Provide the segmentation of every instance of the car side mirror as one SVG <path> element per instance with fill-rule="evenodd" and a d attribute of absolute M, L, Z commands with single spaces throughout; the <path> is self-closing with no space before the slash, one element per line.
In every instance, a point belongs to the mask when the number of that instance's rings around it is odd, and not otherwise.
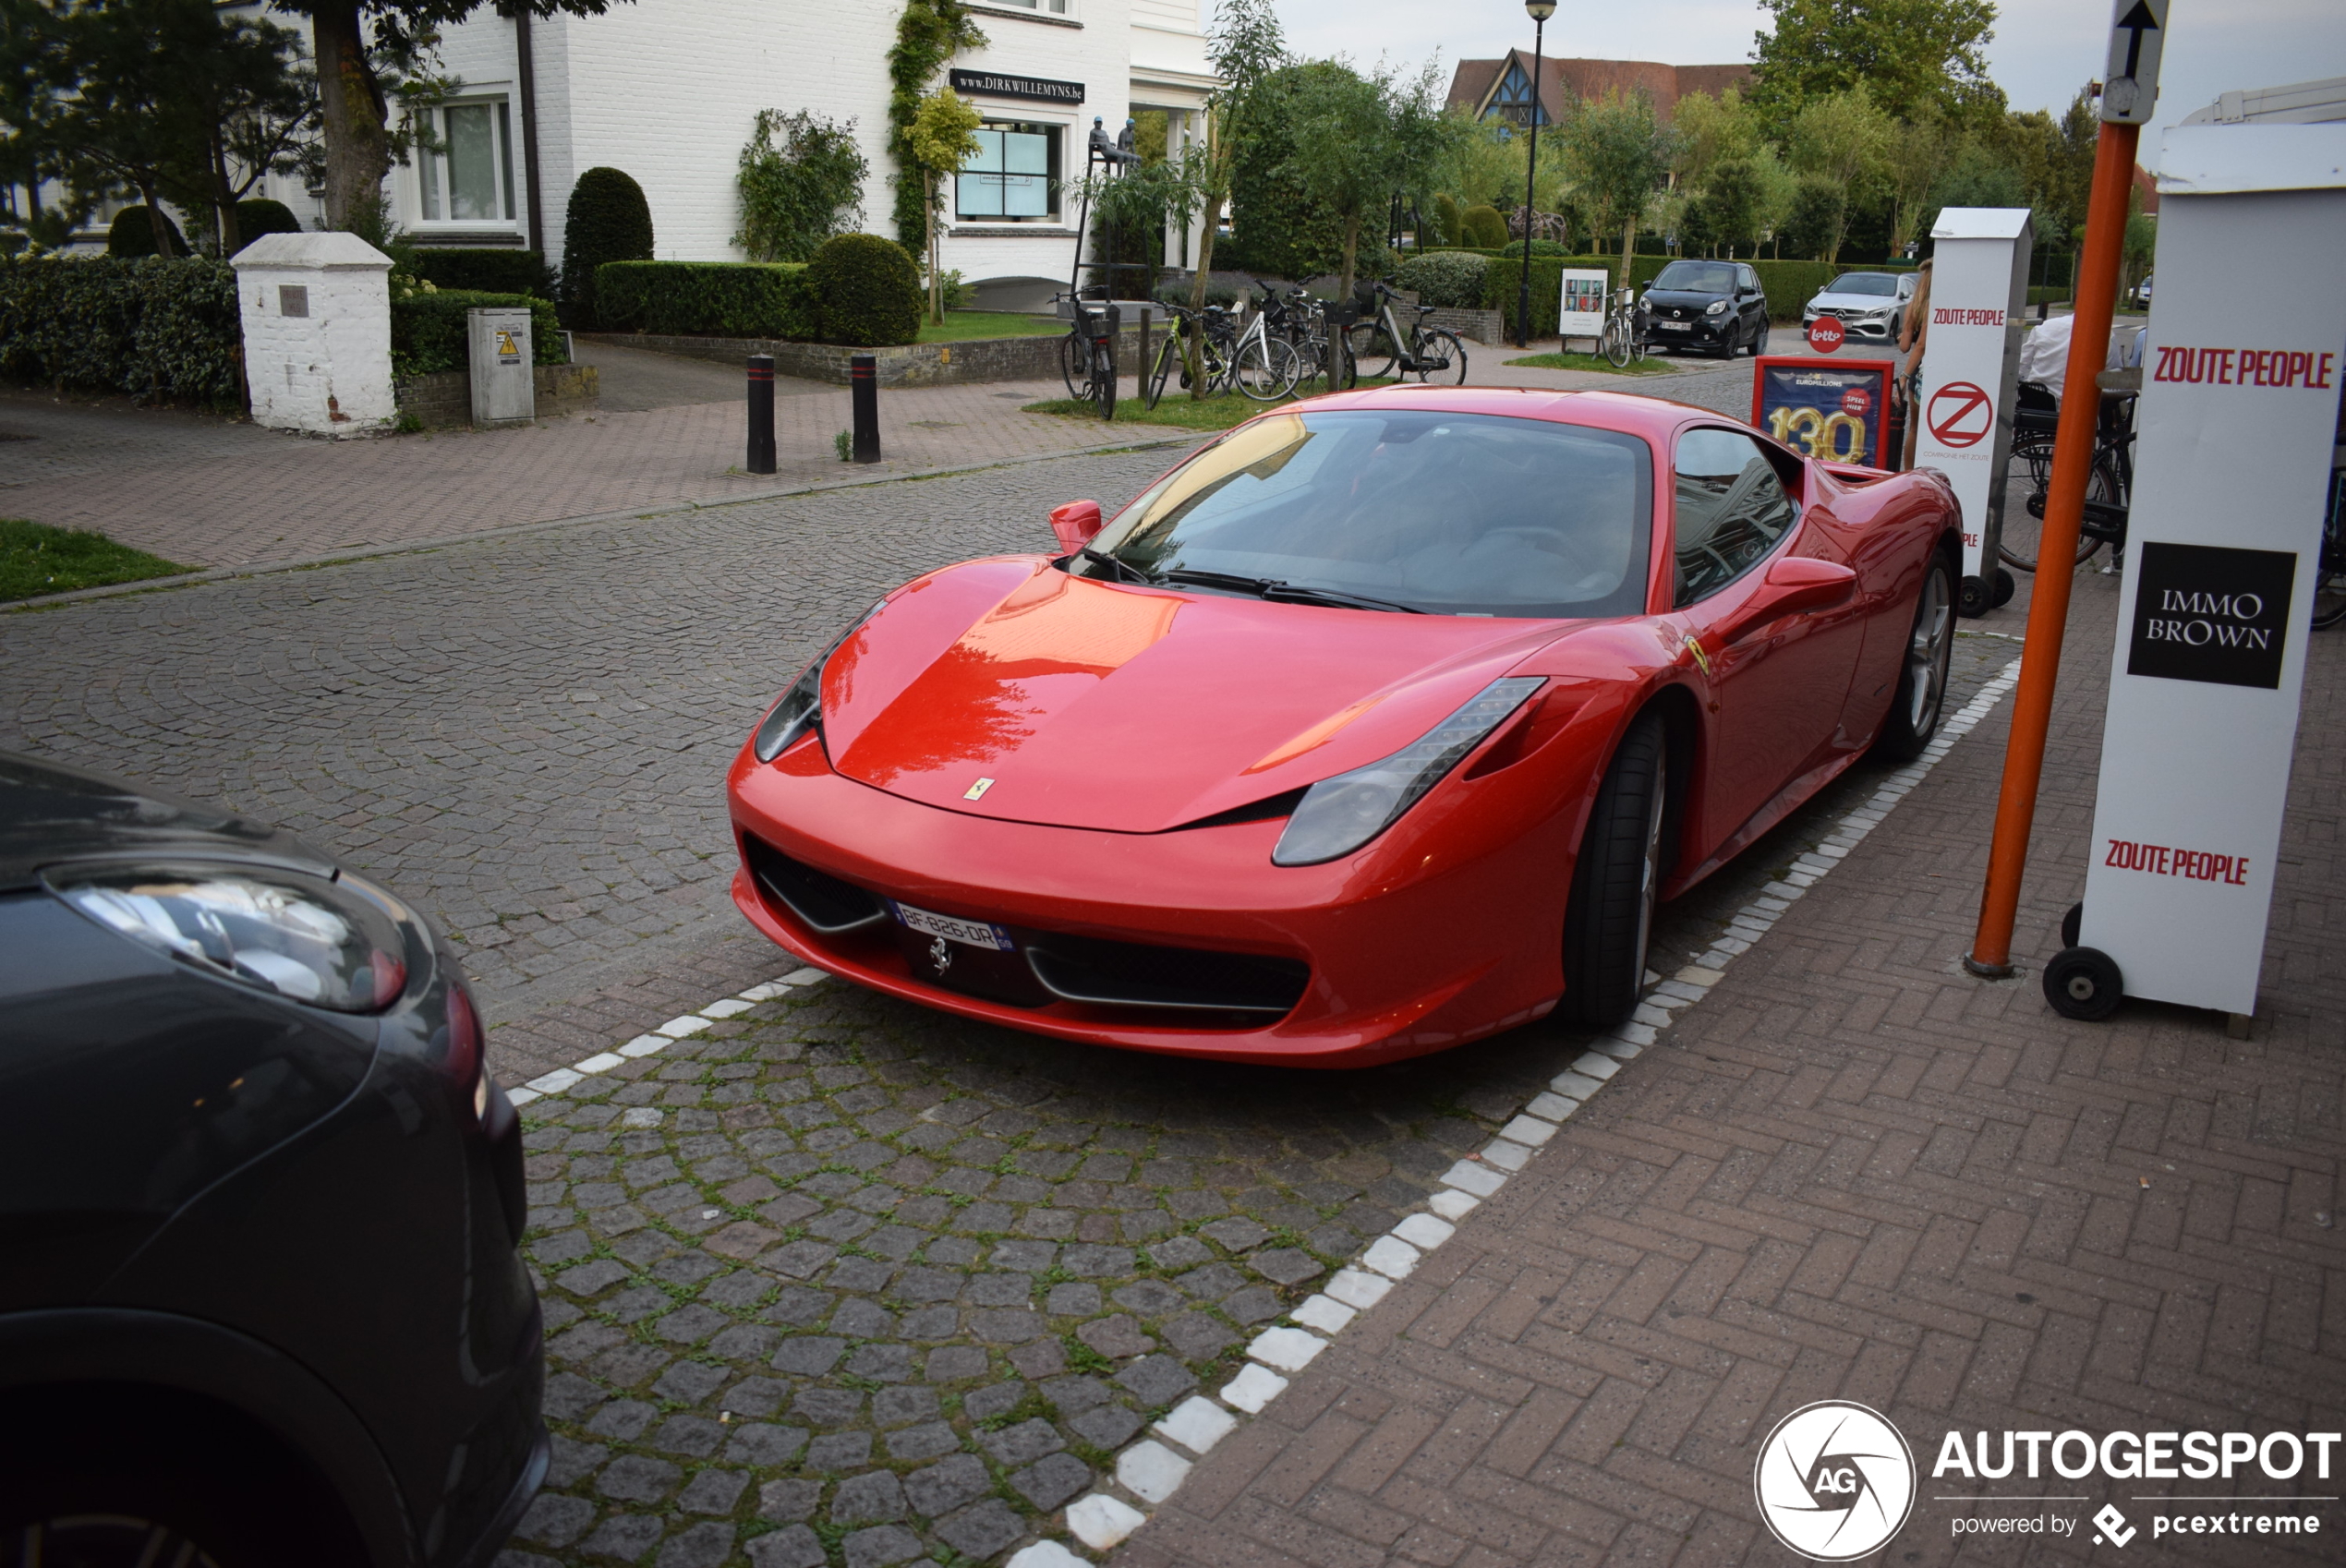
<path fill-rule="evenodd" d="M 1069 502 L 1054 509 L 1049 514 L 1050 526 L 1064 554 L 1072 554 L 1079 550 L 1099 533 L 1103 525 L 1102 509 L 1096 501 L 1082 500 Z"/>
<path fill-rule="evenodd" d="M 1771 564 L 1760 584 L 1735 616 L 1723 640 L 1729 644 L 1752 631 L 1785 616 L 1816 612 L 1845 605 L 1854 596 L 1856 573 L 1848 565 L 1807 557 L 1786 557 Z"/>

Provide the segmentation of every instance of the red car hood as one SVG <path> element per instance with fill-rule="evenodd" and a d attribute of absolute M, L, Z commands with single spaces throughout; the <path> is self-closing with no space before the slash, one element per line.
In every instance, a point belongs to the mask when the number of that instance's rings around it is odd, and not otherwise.
<path fill-rule="evenodd" d="M 1234 809 L 1352 768 L 1399 749 L 1562 630 L 1557 623 L 1356 610 L 1163 591 L 1070 576 L 1034 557 L 971 561 L 917 581 L 850 637 L 826 670 L 823 736 L 833 767 L 845 776 L 930 806 L 1009 820 L 1128 832 L 1157 832 Z"/>

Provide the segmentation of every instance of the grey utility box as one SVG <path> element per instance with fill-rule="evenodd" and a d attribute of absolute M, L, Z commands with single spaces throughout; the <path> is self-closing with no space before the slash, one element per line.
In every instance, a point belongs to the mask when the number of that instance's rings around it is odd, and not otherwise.
<path fill-rule="evenodd" d="M 473 425 L 478 428 L 529 422 L 535 418 L 535 389 L 530 310 L 521 308 L 472 308 L 468 314 L 471 410 Z"/>

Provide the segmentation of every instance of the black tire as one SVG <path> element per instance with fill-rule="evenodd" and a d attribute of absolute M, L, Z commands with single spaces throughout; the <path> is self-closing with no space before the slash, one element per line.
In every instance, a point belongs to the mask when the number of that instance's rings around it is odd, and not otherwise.
<path fill-rule="evenodd" d="M 1945 551 L 1933 554 L 1920 587 L 1895 694 L 1873 749 L 1886 760 L 1904 763 L 1920 755 L 1935 735 L 1942 718 L 1954 635 L 1954 573 Z"/>
<path fill-rule="evenodd" d="M 1353 365 L 1351 384 L 1356 385 L 1361 377 L 1381 380 L 1391 379 L 1397 372 L 1400 356 L 1400 349 L 1379 320 L 1360 323 L 1350 329 L 1349 339 Z"/>
<path fill-rule="evenodd" d="M 1965 576 L 1961 579 L 1957 599 L 1959 614 L 1965 619 L 1976 619 L 1993 608 L 1992 586 L 1978 577 Z"/>
<path fill-rule="evenodd" d="M 1144 407 L 1153 410 L 1157 406 L 1181 356 L 1180 343 L 1178 335 L 1169 335 L 1159 348 L 1154 368 L 1150 369 L 1141 390 Z"/>
<path fill-rule="evenodd" d="M 1094 394 L 1090 385 L 1090 345 L 1078 330 L 1071 332 L 1061 340 L 1059 358 L 1063 380 L 1070 401 L 1090 401 Z"/>
<path fill-rule="evenodd" d="M 1103 344 L 1094 344 L 1094 349 L 1092 381 L 1094 395 L 1104 421 L 1113 421 L 1118 393 L 1118 376 L 1112 348 Z"/>
<path fill-rule="evenodd" d="M 2044 971 L 2042 984 L 2048 1002 L 2062 1016 L 2084 1021 L 2100 1021 L 2110 1017 L 2123 997 L 2122 976 L 2114 960 L 2098 949 L 2071 946 L 2056 955 Z"/>
<path fill-rule="evenodd" d="M 1994 586 L 1991 600 L 1991 608 L 2001 608 L 2009 603 L 2016 593 L 2016 580 L 2011 572 L 2000 566 L 1996 569 L 1993 579 Z"/>
<path fill-rule="evenodd" d="M 1668 869 L 1664 845 L 1667 786 L 1667 739 L 1660 716 L 1647 713 L 1634 721 L 1619 745 L 1599 790 L 1575 868 L 1565 928 L 1563 1018 L 1592 1027 L 1607 1027 L 1627 1017 L 1639 999 L 1656 898 Z"/>
<path fill-rule="evenodd" d="M 1456 334 L 1445 330 L 1435 329 L 1421 332 L 1419 342 L 1419 368 L 1415 373 L 1421 383 L 1464 385 L 1468 373 L 1468 356 L 1462 342 Z M 1440 368 L 1433 368 L 1433 361 L 1442 361 Z"/>
<path fill-rule="evenodd" d="M 1767 354 L 1771 338 L 1771 323 L 1763 321 L 1751 347 L 1751 356 L 1755 358 Z"/>
<path fill-rule="evenodd" d="M 2060 929 L 2061 938 L 2064 947 L 2074 948 L 2080 944 L 2083 907 L 2080 902 L 2072 905 L 2062 917 Z"/>

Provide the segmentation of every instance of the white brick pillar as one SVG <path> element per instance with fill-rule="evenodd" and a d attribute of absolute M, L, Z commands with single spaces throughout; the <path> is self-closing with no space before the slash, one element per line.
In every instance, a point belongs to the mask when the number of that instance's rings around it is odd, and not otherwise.
<path fill-rule="evenodd" d="M 373 433 L 391 427 L 396 418 L 391 362 L 388 276 L 392 259 L 358 237 L 343 232 L 266 235 L 235 256 L 251 416 L 256 424 L 340 437 Z"/>

